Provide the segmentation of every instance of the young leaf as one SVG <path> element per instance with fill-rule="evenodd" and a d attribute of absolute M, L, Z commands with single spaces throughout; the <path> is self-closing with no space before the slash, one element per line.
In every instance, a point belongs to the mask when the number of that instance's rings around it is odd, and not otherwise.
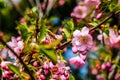
<path fill-rule="evenodd" d="M 67 22 L 67 24 L 72 32 L 74 29 L 74 24 L 72 20 L 71 20 Z"/>
<path fill-rule="evenodd" d="M 42 20 L 41 25 L 42 23 L 40 31 L 38 37 L 39 35 L 39 41 L 41 42 L 46 35 L 47 30 L 47 26 L 45 25 L 45 21 L 43 21 Z"/>
<path fill-rule="evenodd" d="M 19 76 L 21 76 L 21 74 L 18 67 L 12 64 L 8 64 L 8 68 L 12 71 Z"/>
<path fill-rule="evenodd" d="M 5 46 L 1 44 L 0 43 L 0 48 L 4 48 Z"/>
<path fill-rule="evenodd" d="M 19 29 L 21 33 L 22 37 L 22 38 L 25 42 L 28 38 L 29 37 L 28 33 L 29 35 L 27 26 L 23 25 L 18 25 L 17 29 Z"/>
<path fill-rule="evenodd" d="M 57 57 L 54 51 L 55 50 L 49 49 L 42 49 L 41 47 L 40 52 L 41 52 L 54 62 L 56 63 L 57 61 Z"/>
<path fill-rule="evenodd" d="M 22 80 L 31 80 L 29 75 L 26 73 L 21 73 Z"/>
<path fill-rule="evenodd" d="M 71 36 L 70 32 L 67 28 L 63 28 L 63 30 L 67 38 L 70 38 Z"/>

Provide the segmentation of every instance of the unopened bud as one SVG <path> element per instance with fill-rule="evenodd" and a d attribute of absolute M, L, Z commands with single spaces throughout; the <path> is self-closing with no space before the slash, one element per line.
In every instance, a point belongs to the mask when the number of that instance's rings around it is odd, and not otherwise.
<path fill-rule="evenodd" d="M 97 14 L 96 18 L 97 20 L 101 18 L 102 18 L 103 14 L 103 12 L 101 12 Z"/>

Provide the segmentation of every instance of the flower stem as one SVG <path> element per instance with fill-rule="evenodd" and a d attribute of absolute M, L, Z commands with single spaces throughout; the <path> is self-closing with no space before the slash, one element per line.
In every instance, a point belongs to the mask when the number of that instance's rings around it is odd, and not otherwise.
<path fill-rule="evenodd" d="M 14 51 L 2 38 L 1 36 L 0 38 L 0 43 L 1 41 L 3 45 L 4 44 L 10 51 L 11 49 L 11 51 L 17 58 L 23 66 L 27 72 L 30 76 L 32 80 L 35 80 L 34 76 L 33 76 L 27 66 L 23 61 L 17 54 L 15 51 L 14 53 Z"/>

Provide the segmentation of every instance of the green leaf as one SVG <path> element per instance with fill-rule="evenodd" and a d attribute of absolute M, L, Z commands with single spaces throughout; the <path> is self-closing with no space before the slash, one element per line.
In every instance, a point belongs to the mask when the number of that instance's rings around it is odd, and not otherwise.
<path fill-rule="evenodd" d="M 59 44 L 61 40 L 57 39 L 59 40 L 56 40 L 50 43 L 49 45 L 50 47 L 54 47 L 58 45 Z"/>
<path fill-rule="evenodd" d="M 5 46 L 1 44 L 0 43 L 0 48 L 4 48 Z"/>
<path fill-rule="evenodd" d="M 40 43 L 46 35 L 47 31 L 47 26 L 46 26 L 44 21 L 42 21 L 41 25 L 42 23 L 41 28 L 39 33 L 39 37 Z"/>
<path fill-rule="evenodd" d="M 29 69 L 35 72 L 36 72 L 35 67 L 30 64 L 28 66 Z"/>
<path fill-rule="evenodd" d="M 109 6 L 109 9 L 112 13 L 112 11 L 116 11 L 120 9 L 120 5 L 119 4 L 115 4 L 111 3 Z"/>
<path fill-rule="evenodd" d="M 22 37 L 22 38 L 24 41 L 28 40 L 29 36 L 30 37 L 27 26 L 21 24 L 19 25 L 18 25 L 17 29 L 19 29 L 21 33 Z"/>
<path fill-rule="evenodd" d="M 67 25 L 69 26 L 70 30 L 74 31 L 72 30 L 74 30 L 74 25 L 73 20 L 69 20 L 71 21 L 67 21 Z"/>
<path fill-rule="evenodd" d="M 58 40 L 53 41 L 49 44 L 44 44 L 38 46 L 41 48 L 46 48 L 47 49 L 52 48 L 56 46 L 60 43 L 61 40 L 58 39 Z"/>
<path fill-rule="evenodd" d="M 51 49 L 45 49 L 41 48 L 40 51 L 41 52 L 45 55 L 51 60 L 56 63 L 57 63 L 57 57 L 55 51 Z"/>
<path fill-rule="evenodd" d="M 29 74 L 25 73 L 21 73 L 21 78 L 24 80 L 29 80 L 30 78 Z"/>
<path fill-rule="evenodd" d="M 90 23 L 88 24 L 92 26 L 94 27 L 98 25 L 99 21 L 95 19 Z"/>
<path fill-rule="evenodd" d="M 67 39 L 71 37 L 70 31 L 66 28 L 63 28 L 63 30 L 67 38 Z"/>
<path fill-rule="evenodd" d="M 8 68 L 12 71 L 19 76 L 21 76 L 21 74 L 18 67 L 12 64 L 8 64 Z"/>
<path fill-rule="evenodd" d="M 75 80 L 74 76 L 71 74 L 70 73 L 69 80 Z"/>

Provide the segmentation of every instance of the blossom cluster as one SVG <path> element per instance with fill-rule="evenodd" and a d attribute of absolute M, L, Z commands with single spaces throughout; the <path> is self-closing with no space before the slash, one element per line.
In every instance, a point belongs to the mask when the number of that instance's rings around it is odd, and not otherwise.
<path fill-rule="evenodd" d="M 11 41 L 3 40 L 7 37 L 0 32 L 0 79 L 11 80 L 68 80 L 79 80 L 78 75 L 79 71 L 75 71 L 87 66 L 86 71 L 87 69 L 87 74 L 84 76 L 90 75 L 88 78 L 99 80 L 120 80 L 120 68 L 119 64 L 120 58 L 120 28 L 119 30 L 120 22 L 120 0 L 115 1 L 111 0 L 40 0 L 28 0 L 32 5 L 30 9 L 26 9 L 25 15 L 21 18 L 17 25 L 18 37 L 10 37 Z M 64 10 L 68 9 L 70 5 L 72 5 L 71 10 L 68 10 L 69 15 L 68 13 L 66 17 L 67 10 L 66 13 Z M 70 54 L 66 49 L 69 49 L 68 48 L 72 49 L 71 54 L 72 52 L 72 58 Z M 67 57 L 71 57 L 67 60 L 65 54 L 67 54 Z M 21 11 L 16 5 L 17 9 L 15 10 Z M 72 4 L 74 1 L 77 5 Z M 5 13 L 2 10 L 1 13 Z M 33 6 L 36 4 L 38 6 Z M 74 79 L 73 74 L 75 77 Z M 33 1 L 33 5 L 32 2 Z"/>
<path fill-rule="evenodd" d="M 72 58 L 68 61 L 70 61 L 70 64 L 75 64 L 77 68 L 84 65 L 85 63 L 87 53 L 86 55 L 86 53 L 91 49 L 93 45 L 93 41 L 92 37 L 89 33 L 89 28 L 85 27 L 83 27 L 81 31 L 77 30 L 76 29 L 73 33 L 72 46 L 72 50 L 74 54 L 75 52 L 77 56 L 73 58 Z"/>

